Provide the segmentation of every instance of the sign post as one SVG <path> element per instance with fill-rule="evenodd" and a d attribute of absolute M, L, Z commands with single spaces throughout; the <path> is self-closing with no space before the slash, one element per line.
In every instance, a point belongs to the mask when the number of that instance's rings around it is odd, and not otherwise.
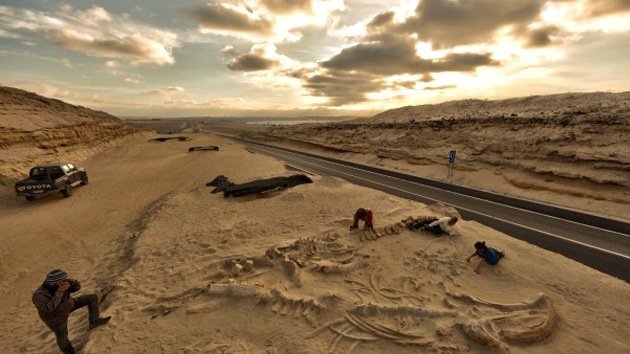
<path fill-rule="evenodd" d="M 449 165 L 454 165 L 456 160 L 456 150 L 450 150 L 449 155 Z"/>
<path fill-rule="evenodd" d="M 454 166 L 456 161 L 456 150 L 451 150 L 449 151 L 448 160 L 448 177 L 452 177 L 453 175 Z"/>

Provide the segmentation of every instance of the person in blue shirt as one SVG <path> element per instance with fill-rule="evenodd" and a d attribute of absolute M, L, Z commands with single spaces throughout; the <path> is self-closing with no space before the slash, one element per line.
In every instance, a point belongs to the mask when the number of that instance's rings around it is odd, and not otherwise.
<path fill-rule="evenodd" d="M 476 251 L 465 260 L 468 262 L 475 256 L 477 256 L 481 258 L 478 264 L 475 268 L 475 272 L 480 275 L 480 268 L 484 261 L 491 265 L 496 265 L 499 261 L 499 260 L 505 256 L 505 253 L 491 247 L 486 246 L 485 241 L 479 241 L 474 244 Z"/>

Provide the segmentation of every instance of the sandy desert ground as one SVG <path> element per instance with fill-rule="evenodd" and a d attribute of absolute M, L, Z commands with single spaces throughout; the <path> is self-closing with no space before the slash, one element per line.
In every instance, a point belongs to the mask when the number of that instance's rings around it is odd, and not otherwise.
<path fill-rule="evenodd" d="M 192 141 L 147 142 L 155 134 L 130 129 L 112 116 L 10 89 L 0 104 L 2 128 L 0 171 L 5 178 L 0 193 L 0 272 L 0 353 L 57 353 L 54 337 L 38 318 L 30 296 L 48 271 L 59 266 L 84 283 L 80 294 L 99 293 L 104 314 L 114 316 L 108 325 L 87 333 L 86 309 L 71 315 L 70 337 L 83 353 L 406 353 L 428 352 L 521 353 L 620 353 L 629 351 L 630 290 L 627 283 L 468 220 L 458 223 L 462 235 L 439 237 L 402 228 L 398 221 L 408 216 L 457 214 L 446 205 L 424 205 L 354 185 L 332 177 L 310 176 L 315 182 L 261 195 L 233 199 L 210 193 L 205 183 L 221 173 L 236 182 L 299 173 L 274 159 L 247 151 L 243 146 L 219 135 L 187 133 Z M 26 172 L 28 164 L 71 159 L 88 169 L 91 184 L 76 189 L 72 197 L 51 196 L 31 203 L 14 195 L 10 182 Z M 479 276 L 465 260 L 480 239 L 508 254 L 497 266 L 483 268 Z M 371 207 L 376 215 L 376 234 L 348 230 L 355 208 Z M 190 145 L 219 144 L 220 151 L 186 152 Z M 40 115 L 50 107 L 59 112 Z"/>
<path fill-rule="evenodd" d="M 2 233 L 0 343 L 9 352 L 56 353 L 54 337 L 38 319 L 29 297 L 48 270 L 61 266 L 83 282 L 83 293 L 94 291 L 103 296 L 102 309 L 114 318 L 107 326 L 86 333 L 85 309 L 71 315 L 71 339 L 89 353 L 348 353 L 478 352 L 549 353 L 628 352 L 630 295 L 628 284 L 560 256 L 521 242 L 470 220 L 460 222 L 461 237 L 439 237 L 400 228 L 396 223 L 406 216 L 453 213 L 447 206 L 427 206 L 347 183 L 336 178 L 312 176 L 314 183 L 260 196 L 225 198 L 220 194 L 210 194 L 205 183 L 220 173 L 237 182 L 296 173 L 274 159 L 245 151 L 244 147 L 214 135 L 192 135 L 192 142 L 148 143 L 143 136 L 101 153 L 85 162 L 92 182 L 67 199 L 55 196 L 29 203 L 5 190 L 0 197 L 0 225 Z M 497 266 L 483 268 L 480 276 L 463 260 L 473 251 L 472 244 L 480 238 L 508 254 Z M 360 232 L 348 232 L 352 212 L 361 205 L 375 210 L 377 231 L 384 237 L 363 238 Z M 220 152 L 187 153 L 187 147 L 192 144 L 219 144 Z"/>

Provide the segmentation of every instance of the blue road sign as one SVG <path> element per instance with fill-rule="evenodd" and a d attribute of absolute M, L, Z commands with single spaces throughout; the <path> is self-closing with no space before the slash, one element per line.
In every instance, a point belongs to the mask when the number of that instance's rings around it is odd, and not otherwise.
<path fill-rule="evenodd" d="M 449 153 L 449 164 L 454 164 L 456 160 L 456 150 L 451 150 Z"/>

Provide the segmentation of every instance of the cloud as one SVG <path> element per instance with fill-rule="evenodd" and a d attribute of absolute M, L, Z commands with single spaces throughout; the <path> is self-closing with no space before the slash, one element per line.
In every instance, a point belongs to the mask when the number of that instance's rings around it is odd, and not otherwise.
<path fill-rule="evenodd" d="M 183 87 L 177 86 L 170 86 L 168 87 L 145 91 L 138 93 L 143 96 L 171 96 L 177 94 L 182 93 L 185 91 Z"/>
<path fill-rule="evenodd" d="M 419 83 L 432 82 L 433 78 L 430 74 L 414 75 L 400 75 L 389 77 L 370 73 L 351 71 L 314 68 L 309 69 L 303 68 L 291 71 L 289 75 L 303 82 L 302 86 L 313 96 L 322 98 L 325 106 L 340 106 L 363 103 L 376 100 L 379 93 L 387 92 L 389 97 L 404 96 L 404 92 L 414 91 Z"/>
<path fill-rule="evenodd" d="M 335 106 L 362 102 L 367 100 L 366 94 L 383 90 L 387 85 L 383 79 L 375 75 L 358 73 L 349 73 L 345 71 L 337 71 L 332 70 L 319 73 L 310 74 L 305 72 L 295 72 L 293 75 L 304 80 L 303 87 L 307 89 L 311 95 L 319 97 L 326 97 L 328 105 Z"/>
<path fill-rule="evenodd" d="M 228 64 L 228 69 L 235 71 L 255 71 L 271 69 L 279 63 L 255 54 L 245 54 L 231 60 Z"/>
<path fill-rule="evenodd" d="M 454 85 L 443 85 L 439 86 L 428 86 L 423 88 L 423 90 L 442 90 L 455 88 L 458 86 Z"/>
<path fill-rule="evenodd" d="M 226 66 L 231 70 L 236 71 L 245 71 L 247 72 L 268 70 L 276 68 L 283 69 L 290 69 L 296 67 L 297 63 L 289 57 L 277 53 L 277 47 L 271 43 L 263 43 L 252 46 L 249 53 L 244 54 L 240 54 L 230 46 L 225 47 L 222 51 L 229 59 Z"/>
<path fill-rule="evenodd" d="M 405 19 L 402 23 L 394 23 L 390 20 L 389 25 L 383 28 L 384 20 L 389 18 L 390 14 L 386 13 L 376 16 L 371 24 L 369 29 L 389 33 L 395 33 L 416 34 L 419 39 L 431 42 L 436 47 L 445 47 L 475 43 L 484 43 L 490 41 L 494 32 L 505 26 L 511 26 L 515 28 L 523 28 L 539 16 L 544 0 L 424 0 L 419 2 L 414 14 Z"/>
<path fill-rule="evenodd" d="M 162 65 L 173 64 L 175 60 L 172 53 L 173 48 L 178 46 L 177 34 L 167 31 L 161 30 L 133 22 L 124 16 L 114 16 L 101 7 L 95 7 L 82 11 L 74 11 L 70 8 L 66 8 L 59 13 L 40 12 L 18 9 L 2 6 L 0 10 L 0 30 L 23 34 L 49 42 L 56 46 L 89 55 L 115 59 L 125 60 L 135 64 L 146 63 Z"/>
<path fill-rule="evenodd" d="M 626 0 L 589 0 L 586 5 L 586 12 L 587 16 L 592 17 L 602 16 L 617 13 L 630 12 L 630 1 Z"/>
<path fill-rule="evenodd" d="M 0 28 L 0 38 L 20 38 L 20 36 L 18 34 L 6 31 Z"/>
<path fill-rule="evenodd" d="M 614 28 L 620 31 L 627 27 L 621 25 L 623 17 L 616 16 L 614 26 L 608 17 L 596 21 L 588 16 L 600 16 L 626 13 L 630 8 L 630 2 L 625 0 L 511 0 L 420 0 L 415 8 L 391 8 L 357 24 L 344 28 L 353 28 L 354 35 L 345 37 L 355 43 L 340 49 L 337 53 L 318 63 L 319 69 L 297 76 L 312 95 L 329 98 L 329 104 L 356 104 L 380 98 L 387 98 L 416 94 L 421 90 L 443 90 L 476 85 L 479 67 L 490 67 L 482 75 L 493 76 L 487 72 L 508 72 L 563 57 L 563 46 L 580 39 L 579 34 L 591 31 L 609 31 Z M 416 81 L 403 81 L 395 77 L 403 75 L 417 75 Z M 440 74 L 432 86 L 417 84 L 434 80 L 433 74 Z M 461 85 L 455 78 L 466 79 L 467 85 Z M 554 54 L 544 47 L 556 45 Z M 608 23 L 608 28 L 601 27 L 603 23 Z"/>
<path fill-rule="evenodd" d="M 541 47 L 546 46 L 552 43 L 551 36 L 556 35 L 561 31 L 558 27 L 554 26 L 547 26 L 541 28 L 535 29 L 528 32 L 527 37 L 527 47 Z"/>
<path fill-rule="evenodd" d="M 387 12 L 381 13 L 377 15 L 369 22 L 368 27 L 369 28 L 373 29 L 373 30 L 380 27 L 387 26 L 393 24 L 393 22 L 395 14 L 392 10 Z"/>
<path fill-rule="evenodd" d="M 420 40 L 432 43 L 434 48 L 451 48 L 459 45 L 482 44 L 493 43 L 496 35 L 510 33 L 516 38 L 523 38 L 530 47 L 543 46 L 551 43 L 551 36 L 559 33 L 561 28 L 566 27 L 564 22 L 630 12 L 630 1 L 625 0 L 465 0 L 421 0 L 418 4 L 413 14 L 396 23 L 392 11 L 383 12 L 374 17 L 367 27 L 371 33 L 414 34 Z M 532 24 L 540 24 L 546 9 L 558 6 L 563 6 L 570 9 L 568 17 L 549 22 L 532 30 Z"/>
<path fill-rule="evenodd" d="M 168 49 L 163 46 L 158 42 L 140 34 L 133 34 L 121 36 L 117 38 L 96 38 L 91 35 L 78 32 L 75 29 L 48 29 L 41 32 L 54 44 L 60 47 L 87 54 L 113 58 L 126 59 L 136 63 L 173 64 L 174 59 Z"/>
<path fill-rule="evenodd" d="M 415 42 L 412 38 L 392 35 L 380 35 L 378 40 L 359 44 L 346 48 L 330 59 L 321 63 L 324 68 L 336 70 L 357 71 L 381 75 L 394 75 L 406 73 L 415 74 L 448 71 L 472 71 L 479 66 L 499 64 L 491 59 L 490 54 L 460 53 L 451 53 L 440 59 L 423 59 L 416 54 Z"/>
<path fill-rule="evenodd" d="M 312 0 L 261 0 L 260 4 L 264 6 L 272 12 L 282 14 L 286 13 L 299 12 L 309 12 L 313 9 Z"/>
<path fill-rule="evenodd" d="M 253 42 L 271 42 L 278 43 L 286 41 L 295 42 L 302 38 L 301 30 L 306 27 L 311 26 L 323 27 L 331 24 L 333 20 L 332 14 L 345 9 L 344 0 L 261 0 L 235 1 L 223 0 L 221 1 L 212 1 L 205 5 L 190 6 L 183 9 L 183 13 L 198 23 L 199 31 L 204 34 L 210 34 L 235 37 Z"/>
<path fill-rule="evenodd" d="M 112 16 L 102 7 L 95 6 L 85 11 L 77 11 L 77 17 L 82 19 L 84 23 L 89 23 L 93 25 L 98 24 L 104 22 L 112 22 Z"/>
<path fill-rule="evenodd" d="M 434 78 L 431 74 L 427 73 L 423 74 L 421 79 L 419 80 L 426 83 L 430 82 L 434 80 Z"/>
<path fill-rule="evenodd" d="M 199 26 L 201 32 L 208 33 L 228 34 L 232 32 L 252 34 L 258 37 L 270 36 L 273 32 L 273 23 L 268 19 L 257 16 L 243 8 L 214 3 L 210 3 L 206 5 L 199 5 L 184 9 L 185 13 L 198 22 Z"/>
<path fill-rule="evenodd" d="M 75 66 L 71 61 L 66 58 L 58 58 L 40 55 L 29 51 L 4 50 L 0 50 L 0 56 L 10 56 L 14 58 L 19 57 L 30 59 L 36 59 L 49 62 L 55 63 L 67 68 L 74 68 Z"/>

